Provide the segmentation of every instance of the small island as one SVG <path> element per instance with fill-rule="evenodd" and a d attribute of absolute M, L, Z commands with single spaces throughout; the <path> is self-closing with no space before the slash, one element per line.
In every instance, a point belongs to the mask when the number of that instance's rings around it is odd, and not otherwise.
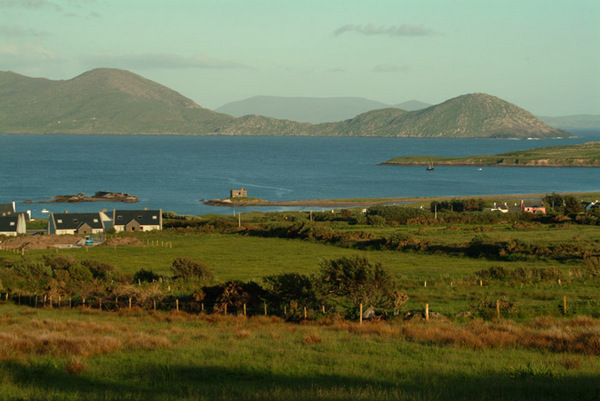
<path fill-rule="evenodd" d="M 441 166 L 464 166 L 487 167 L 600 167 L 600 142 L 589 142 L 585 144 L 556 146 L 509 152 L 493 155 L 486 155 L 462 157 L 413 156 L 398 157 L 379 164 L 382 165 L 411 166 L 428 166 L 432 165 Z"/>
<path fill-rule="evenodd" d="M 85 196 L 85 193 L 81 193 L 74 195 L 60 195 L 54 196 L 52 200 L 46 201 L 26 201 L 23 203 L 71 203 L 94 202 L 115 202 L 134 203 L 138 202 L 138 197 L 125 193 L 120 193 L 99 191 L 91 196 Z"/>

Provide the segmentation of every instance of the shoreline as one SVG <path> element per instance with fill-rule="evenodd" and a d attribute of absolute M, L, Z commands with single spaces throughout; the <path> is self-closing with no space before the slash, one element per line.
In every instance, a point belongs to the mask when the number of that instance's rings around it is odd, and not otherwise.
<path fill-rule="evenodd" d="M 264 200 L 246 201 L 227 201 L 220 199 L 210 200 L 202 203 L 209 206 L 224 207 L 270 207 L 274 206 L 293 207 L 335 207 L 339 208 L 346 207 L 361 207 L 400 203 L 406 204 L 456 199 L 491 199 L 499 201 L 522 199 L 541 199 L 550 193 L 531 193 L 529 194 L 482 195 L 466 195 L 431 197 L 396 197 L 372 198 L 321 199 L 284 201 L 268 201 Z M 600 192 L 558 192 L 555 194 L 564 195 L 583 196 L 596 194 L 600 198 Z"/>
<path fill-rule="evenodd" d="M 508 163 L 504 164 L 494 163 L 457 163 L 440 161 L 436 161 L 433 163 L 435 167 L 495 167 L 522 168 L 600 168 L 600 165 L 588 165 L 558 164 L 512 164 Z M 385 162 L 377 164 L 381 166 L 412 166 L 423 167 L 432 164 L 427 162 Z"/>

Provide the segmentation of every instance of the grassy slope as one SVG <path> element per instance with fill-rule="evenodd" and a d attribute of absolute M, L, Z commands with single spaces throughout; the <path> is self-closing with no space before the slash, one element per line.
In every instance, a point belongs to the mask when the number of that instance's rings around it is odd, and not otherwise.
<path fill-rule="evenodd" d="M 362 251 L 297 240 L 251 237 L 235 234 L 186 234 L 164 231 L 137 234 L 140 239 L 155 243 L 172 242 L 173 248 L 161 246 L 142 246 L 95 247 L 85 251 L 81 249 L 60 250 L 59 254 L 70 254 L 77 260 L 93 259 L 110 262 L 131 276 L 142 268 L 169 277 L 171 263 L 176 257 L 185 256 L 205 262 L 214 273 L 216 283 L 228 280 L 261 281 L 264 276 L 292 272 L 311 274 L 317 272 L 322 260 L 360 254 L 375 262 L 381 262 L 397 276 L 410 299 L 407 309 L 420 309 L 428 302 L 432 310 L 452 314 L 473 310 L 480 301 L 486 298 L 495 299 L 505 296 L 518 305 L 520 319 L 529 319 L 542 313 L 559 313 L 562 296 L 568 296 L 570 304 L 578 305 L 584 314 L 598 289 L 596 284 L 584 285 L 578 281 L 569 282 L 571 269 L 581 269 L 584 263 L 580 260 L 562 261 L 538 258 L 527 260 L 503 261 L 413 252 L 381 251 Z M 550 227 L 544 226 L 527 229 L 513 229 L 505 225 L 496 225 L 483 232 L 490 240 L 503 241 L 519 240 L 536 245 L 576 245 L 595 250 L 600 242 L 600 232 L 594 227 L 582 226 Z M 429 239 L 432 244 L 451 246 L 467 243 L 482 233 L 478 227 L 467 225 L 448 228 L 444 226 L 387 228 L 353 226 L 352 230 L 364 230 L 376 235 L 402 233 L 420 240 Z M 508 269 L 525 268 L 557 268 L 563 273 L 563 286 L 556 282 L 532 283 L 525 287 L 499 282 L 486 282 L 484 287 L 479 287 L 475 272 L 499 265 Z M 45 254 L 56 254 L 54 250 L 27 251 L 26 257 L 36 259 Z M 4 258 L 19 259 L 19 255 L 3 252 Z M 176 291 L 177 285 L 172 283 L 172 289 Z"/>
<path fill-rule="evenodd" d="M 600 167 L 600 142 L 590 142 L 585 144 L 557 146 L 518 151 L 513 151 L 490 156 L 486 155 L 480 156 L 458 157 L 414 156 L 399 157 L 387 161 L 383 164 L 418 165 L 426 165 L 430 163 L 434 163 L 438 165 L 463 165 L 486 166 L 534 166 L 538 167 L 549 166 L 567 166 Z"/>
<path fill-rule="evenodd" d="M 233 117 L 201 108 L 192 101 L 165 87 L 126 71 L 111 69 L 94 69 L 68 81 L 53 81 L 41 79 L 32 79 L 15 74 L 5 73 L 0 75 L 0 116 L 2 121 L 1 132 L 12 133 L 169 133 L 210 133 L 233 120 Z"/>
<path fill-rule="evenodd" d="M 380 324 L 319 326 L 314 324 L 290 325 L 266 318 L 199 317 L 176 314 L 98 313 L 94 311 L 73 311 L 31 310 L 0 304 L 0 313 L 7 342 L 19 345 L 10 349 L 0 345 L 0 398 L 4 400 L 253 400 L 395 400 L 399 399 L 438 400 L 485 400 L 540 400 L 593 399 L 598 390 L 597 373 L 600 369 L 600 359 L 568 352 L 556 353 L 516 346 L 502 346 L 498 349 L 468 345 L 479 344 L 475 337 L 447 339 L 460 341 L 454 345 L 427 341 L 441 331 L 461 333 L 460 329 L 437 323 L 390 326 Z M 507 324 L 497 324 L 497 340 L 520 329 Z M 480 324 L 482 338 L 493 327 Z M 36 351 L 27 349 L 27 344 L 40 343 Z"/>
<path fill-rule="evenodd" d="M 421 310 L 427 302 L 432 312 L 455 313 L 471 310 L 482 300 L 506 297 L 515 303 L 520 313 L 510 316 L 520 323 L 456 319 L 452 324 L 437 322 L 370 323 L 360 327 L 356 324 L 283 324 L 277 318 L 200 316 L 174 313 L 119 312 L 111 313 L 92 310 L 34 310 L 0 301 L 0 400 L 188 400 L 306 400 L 438 399 L 444 400 L 504 400 L 524 399 L 533 400 L 594 399 L 600 390 L 598 375 L 600 361 L 596 355 L 554 349 L 551 340 L 556 335 L 562 345 L 583 329 L 596 336 L 599 321 L 579 316 L 590 312 L 577 305 L 597 302 L 598 283 L 569 277 L 568 270 L 581 267 L 581 261 L 563 262 L 542 259 L 508 262 L 394 251 L 357 251 L 297 240 L 249 237 L 235 234 L 198 234 L 187 232 L 162 231 L 136 234 L 140 239 L 157 243 L 173 241 L 173 248 L 122 246 L 58 251 L 82 259 L 108 260 L 130 274 L 144 267 L 169 276 L 168 266 L 176 256 L 187 256 L 205 261 L 220 281 L 228 279 L 257 280 L 266 275 L 292 271 L 308 273 L 317 272 L 320 259 L 359 254 L 384 263 L 399 279 L 410 300 L 405 309 Z M 534 226 L 516 229 L 499 223 L 486 227 L 485 235 L 496 240 L 518 239 L 535 244 L 577 244 L 587 249 L 599 247 L 600 233 L 595 226 Z M 358 227 L 335 223 L 333 228 L 368 231 L 375 235 L 400 232 L 440 244 L 458 244 L 481 234 L 480 227 L 470 225 L 448 226 Z M 554 282 L 513 284 L 487 281 L 483 287 L 477 285 L 473 272 L 496 265 L 508 268 L 557 267 L 567 276 L 562 285 Z M 562 296 L 568 297 L 570 318 L 559 318 Z M 55 250 L 28 251 L 26 257 L 36 259 Z M 18 255 L 2 251 L 2 258 L 19 259 Z"/>

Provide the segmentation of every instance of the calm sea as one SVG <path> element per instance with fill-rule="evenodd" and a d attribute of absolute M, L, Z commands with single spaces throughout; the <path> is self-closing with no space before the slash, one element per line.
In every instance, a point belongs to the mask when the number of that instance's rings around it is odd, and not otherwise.
<path fill-rule="evenodd" d="M 600 140 L 599 132 L 580 132 L 578 138 L 555 140 L 435 139 L 399 138 L 264 137 L 198 136 L 140 136 L 0 135 L 0 203 L 16 201 L 18 210 L 31 209 L 34 217 L 42 217 L 42 208 L 59 213 L 67 209 L 72 212 L 119 208 L 160 208 L 183 214 L 232 213 L 232 209 L 204 206 L 199 199 L 227 198 L 230 189 L 246 187 L 250 196 L 273 201 L 336 198 L 428 196 L 540 193 L 579 191 L 600 191 L 600 170 L 588 168 L 485 168 L 480 171 L 474 167 L 437 167 L 433 173 L 421 167 L 377 166 L 380 162 L 403 155 L 465 156 Z M 98 191 L 123 192 L 139 196 L 140 202 L 136 204 L 110 203 L 59 204 L 21 204 L 26 200 L 46 200 L 55 195 L 83 193 L 92 194 Z M 257 210 L 285 210 L 279 208 Z"/>

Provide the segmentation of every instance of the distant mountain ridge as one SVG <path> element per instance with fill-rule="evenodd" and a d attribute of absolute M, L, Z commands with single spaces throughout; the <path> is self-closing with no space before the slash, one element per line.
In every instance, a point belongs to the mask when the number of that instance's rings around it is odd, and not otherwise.
<path fill-rule="evenodd" d="M 314 124 L 256 115 L 249 115 L 238 118 L 204 108 L 173 90 L 128 71 L 113 69 L 94 69 L 69 80 L 54 81 L 41 78 L 31 78 L 10 72 L 0 72 L 0 133 L 122 134 L 187 134 L 210 135 L 302 135 L 327 136 L 441 137 L 549 138 L 570 136 L 569 133 L 551 128 L 530 113 L 496 97 L 484 94 L 467 94 L 421 110 L 409 111 L 396 108 L 385 108 L 366 112 L 343 121 Z"/>
<path fill-rule="evenodd" d="M 379 102 L 357 97 L 335 97 L 331 98 L 299 97 L 258 96 L 229 103 L 216 109 L 216 111 L 239 117 L 255 114 L 274 118 L 313 123 L 334 122 L 347 119 L 368 111 L 389 107 L 389 105 Z"/>
<path fill-rule="evenodd" d="M 600 130 L 600 115 L 593 115 L 586 114 L 582 115 L 559 116 L 555 117 L 540 116 L 539 119 L 550 126 L 566 130 L 575 129 L 586 130 L 584 129 Z"/>

